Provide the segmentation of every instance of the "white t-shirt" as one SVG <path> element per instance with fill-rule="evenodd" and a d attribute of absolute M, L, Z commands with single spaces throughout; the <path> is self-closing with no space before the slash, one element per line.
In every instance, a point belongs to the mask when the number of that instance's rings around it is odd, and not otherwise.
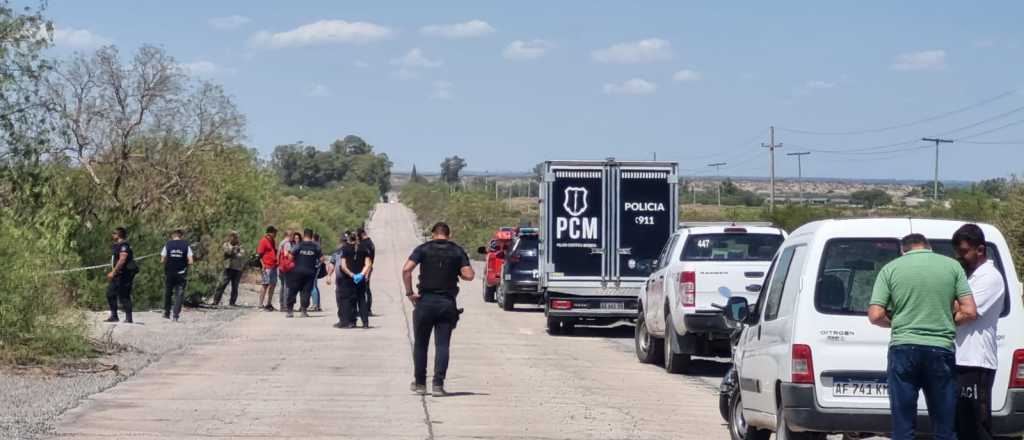
<path fill-rule="evenodd" d="M 993 370 L 997 370 L 997 325 L 1003 310 L 1005 289 L 1004 278 L 992 261 L 988 260 L 974 271 L 968 279 L 977 308 L 978 315 L 977 319 L 964 325 L 958 326 L 956 341 L 956 358 L 958 366 L 980 367 Z"/>

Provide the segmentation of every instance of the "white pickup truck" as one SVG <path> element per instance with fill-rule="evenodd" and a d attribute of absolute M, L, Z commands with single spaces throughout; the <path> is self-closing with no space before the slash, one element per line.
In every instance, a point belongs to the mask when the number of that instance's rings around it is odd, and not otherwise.
<path fill-rule="evenodd" d="M 669 239 L 655 263 L 654 270 L 641 290 L 635 337 L 636 354 L 641 362 L 656 363 L 663 360 L 666 371 L 676 374 L 686 371 L 692 356 L 729 356 L 731 349 L 729 337 L 736 326 L 724 320 L 722 313 L 714 304 L 725 304 L 732 296 L 741 296 L 755 302 L 773 257 L 786 236 L 786 231 L 767 223 L 684 223 Z"/>

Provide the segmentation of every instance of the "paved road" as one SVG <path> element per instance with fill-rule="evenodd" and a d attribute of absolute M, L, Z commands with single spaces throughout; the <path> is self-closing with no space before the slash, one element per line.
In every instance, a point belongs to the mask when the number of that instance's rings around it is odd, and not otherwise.
<path fill-rule="evenodd" d="M 418 240 L 411 212 L 400 204 L 379 205 L 370 227 L 379 251 L 374 283 L 376 316 L 369 330 L 337 330 L 330 326 L 335 321 L 332 300 L 325 301 L 328 310 L 308 319 L 286 319 L 279 313 L 254 313 L 236 321 L 220 340 L 169 355 L 138 375 L 105 392 L 93 396 L 60 418 L 56 436 L 74 438 L 233 438 L 485 439 L 496 438 L 562 439 L 702 439 L 728 438 L 717 411 L 715 385 L 723 364 L 704 360 L 698 370 L 708 378 L 666 375 L 659 367 L 639 364 L 631 352 L 632 327 L 579 330 L 575 336 L 551 337 L 544 332 L 543 316 L 537 309 L 505 312 L 481 300 L 479 281 L 465 285 L 459 302 L 467 309 L 453 339 L 453 355 L 447 389 L 455 395 L 443 398 L 413 396 L 408 389 L 411 373 L 409 320 L 412 312 L 401 293 L 399 268 Z"/>

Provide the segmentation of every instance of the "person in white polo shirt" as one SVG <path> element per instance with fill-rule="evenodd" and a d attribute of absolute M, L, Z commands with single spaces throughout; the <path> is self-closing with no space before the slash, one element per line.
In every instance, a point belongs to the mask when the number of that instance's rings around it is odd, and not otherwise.
<path fill-rule="evenodd" d="M 1003 276 L 987 255 L 987 246 L 983 231 L 976 224 L 965 224 L 954 233 L 952 241 L 958 259 L 964 267 L 977 307 L 977 319 L 962 321 L 959 312 L 954 316 L 957 324 L 956 355 L 958 377 L 957 432 L 959 440 L 982 439 L 993 439 L 991 421 L 991 392 L 997 368 L 997 324 L 1004 307 L 1005 284 Z"/>

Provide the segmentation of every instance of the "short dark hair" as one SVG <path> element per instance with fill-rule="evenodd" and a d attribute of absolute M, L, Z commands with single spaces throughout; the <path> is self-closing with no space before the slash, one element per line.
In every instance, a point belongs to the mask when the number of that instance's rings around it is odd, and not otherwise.
<path fill-rule="evenodd" d="M 901 246 L 904 251 L 911 249 L 912 247 L 922 245 L 927 248 L 931 248 L 930 244 L 926 237 L 922 234 L 918 233 L 913 233 L 906 236 L 901 239 Z"/>
<path fill-rule="evenodd" d="M 431 233 L 441 235 L 447 236 L 451 235 L 450 226 L 443 222 L 435 223 L 431 229 Z"/>
<path fill-rule="evenodd" d="M 312 229 L 307 228 L 303 230 L 303 234 L 302 234 L 304 238 L 313 238 L 314 232 Z"/>
<path fill-rule="evenodd" d="M 176 229 L 171 232 L 171 236 L 180 238 L 184 236 L 184 231 L 181 229 Z"/>
<path fill-rule="evenodd" d="M 365 229 L 363 228 L 359 228 L 356 230 L 356 234 L 361 238 L 367 236 L 367 233 Z"/>
<path fill-rule="evenodd" d="M 123 239 L 127 239 L 128 235 L 128 230 L 124 227 L 118 227 L 114 229 L 114 233 L 120 238 Z"/>
<path fill-rule="evenodd" d="M 959 246 L 963 241 L 973 247 L 986 246 L 986 241 L 983 230 L 976 224 L 970 223 L 962 225 L 954 234 L 952 238 L 954 246 Z"/>
<path fill-rule="evenodd" d="M 318 241 L 318 243 L 321 239 L 321 237 L 318 233 L 314 233 L 313 238 L 314 241 Z"/>
<path fill-rule="evenodd" d="M 277 228 L 275 226 L 271 225 L 266 228 L 266 233 L 274 233 L 278 232 Z"/>

